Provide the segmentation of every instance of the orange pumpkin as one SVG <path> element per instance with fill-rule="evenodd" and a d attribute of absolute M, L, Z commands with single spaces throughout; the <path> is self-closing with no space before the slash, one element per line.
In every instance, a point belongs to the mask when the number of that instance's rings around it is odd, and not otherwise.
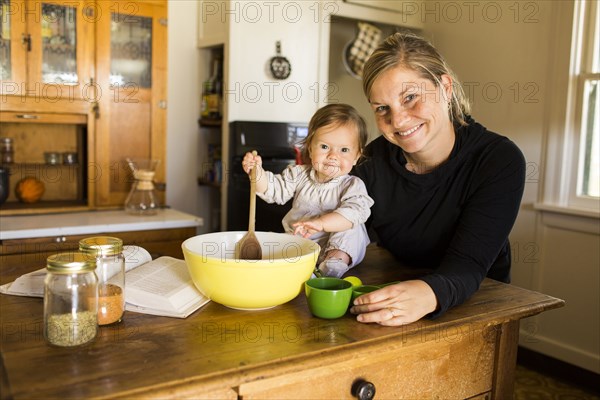
<path fill-rule="evenodd" d="M 43 182 L 34 177 L 26 177 L 17 182 L 15 189 L 15 194 L 19 201 L 26 203 L 34 203 L 38 201 L 42 196 L 45 190 L 45 186 Z"/>

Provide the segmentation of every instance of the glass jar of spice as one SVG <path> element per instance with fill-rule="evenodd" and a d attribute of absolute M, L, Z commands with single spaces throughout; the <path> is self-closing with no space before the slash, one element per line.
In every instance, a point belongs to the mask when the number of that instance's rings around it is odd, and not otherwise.
<path fill-rule="evenodd" d="M 79 243 L 79 250 L 85 254 L 96 262 L 96 274 L 98 278 L 98 325 L 107 325 L 121 322 L 125 308 L 125 259 L 122 253 L 123 247 L 123 243 L 121 239 L 113 237 L 103 236 L 82 239 Z"/>
<path fill-rule="evenodd" d="M 0 140 L 0 163 L 5 164 L 10 164 L 14 162 L 14 157 L 13 138 L 3 137 Z"/>
<path fill-rule="evenodd" d="M 47 258 L 47 272 L 45 280 L 44 301 L 44 336 L 50 344 L 65 347 L 82 345 L 92 340 L 96 337 L 98 329 L 97 320 L 97 278 L 94 272 L 96 268 L 95 262 L 79 252 L 58 253 Z"/>

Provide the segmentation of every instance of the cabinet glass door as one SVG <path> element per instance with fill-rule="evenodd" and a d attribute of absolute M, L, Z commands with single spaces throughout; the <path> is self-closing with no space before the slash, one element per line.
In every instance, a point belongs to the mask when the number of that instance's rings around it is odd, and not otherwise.
<path fill-rule="evenodd" d="M 77 11 L 74 7 L 70 7 L 54 4 L 42 3 L 41 16 L 42 72 L 42 83 L 75 84 L 79 81 L 77 71 L 77 36 L 76 31 L 77 17 Z"/>
<path fill-rule="evenodd" d="M 11 45 L 10 41 L 11 39 L 11 30 L 10 9 L 11 7 L 10 0 L 0 0 L 0 79 L 10 79 L 12 74 Z"/>
<path fill-rule="evenodd" d="M 111 66 L 110 81 L 112 86 L 136 85 L 137 87 L 146 89 L 152 87 L 152 17 L 132 16 L 126 14 L 116 13 L 112 13 L 111 17 L 112 21 L 111 26 Z"/>
<path fill-rule="evenodd" d="M 24 1 L 14 0 L 0 0 L 0 93 L 7 94 L 20 94 L 26 79 L 26 54 L 27 47 L 25 25 L 22 12 L 24 5 Z"/>
<path fill-rule="evenodd" d="M 91 85 L 94 74 L 93 48 L 94 44 L 94 24 L 96 20 L 95 8 L 82 1 L 35 1 L 29 0 L 26 5 L 27 25 L 30 37 L 31 47 L 28 57 L 28 79 L 27 94 L 46 97 L 50 100 L 60 98 L 77 98 L 92 99 L 95 94 L 92 90 Z"/>
<path fill-rule="evenodd" d="M 97 24 L 97 71 L 98 83 L 103 94 L 99 102 L 99 116 L 96 127 L 96 159 L 103 171 L 97 186 L 96 205 L 123 205 L 133 182 L 132 175 L 126 162 L 126 158 L 139 159 L 156 159 L 161 160 L 156 170 L 155 183 L 164 182 L 165 158 L 166 98 L 167 28 L 166 24 L 167 12 L 166 3 L 117 1 L 99 3 L 103 17 Z M 163 203 L 164 192 L 158 192 Z"/>

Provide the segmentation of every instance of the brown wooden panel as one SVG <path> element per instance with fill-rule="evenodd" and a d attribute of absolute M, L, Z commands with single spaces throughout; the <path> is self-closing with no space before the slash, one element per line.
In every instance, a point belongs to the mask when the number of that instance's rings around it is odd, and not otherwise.
<path fill-rule="evenodd" d="M 47 257 L 53 254 L 78 249 L 79 240 L 92 236 L 101 235 L 108 235 L 117 237 L 122 239 L 125 245 L 137 245 L 149 251 L 154 258 L 164 255 L 182 259 L 183 255 L 181 245 L 184 240 L 196 234 L 196 228 L 179 228 L 174 229 L 122 232 L 100 232 L 96 234 L 92 234 L 25 239 L 3 240 L 0 245 L 0 284 L 11 282 L 21 275 L 45 267 Z"/>
<path fill-rule="evenodd" d="M 71 114 L 65 113 L 55 114 L 32 112 L 19 112 L 3 111 L 0 115 L 0 122 L 26 123 L 37 124 L 87 124 L 87 116 L 82 114 Z M 2 125 L 3 135 L 4 136 L 6 127 Z"/>
<path fill-rule="evenodd" d="M 44 192 L 39 201 L 62 201 L 66 200 L 83 201 L 84 198 L 82 170 L 82 164 L 66 165 L 26 164 L 15 164 L 11 166 L 10 182 L 11 190 L 7 202 L 18 202 L 15 189 L 18 182 L 27 177 L 34 177 L 44 184 Z"/>
<path fill-rule="evenodd" d="M 118 237 L 123 240 L 125 245 L 133 245 L 140 242 L 150 242 L 161 241 L 184 240 L 195 235 L 195 228 L 174 228 L 168 229 L 116 232 L 114 233 L 106 232 L 99 232 L 95 235 L 110 235 Z M 40 246 L 52 245 L 59 242 L 64 246 L 76 246 L 82 238 L 93 236 L 94 234 L 87 234 L 83 235 L 57 236 L 66 239 L 58 241 L 56 236 L 48 237 L 31 238 L 21 239 L 11 239 L 0 241 L 0 254 L 16 254 L 38 252 L 40 251 Z"/>
<path fill-rule="evenodd" d="M 255 381 L 238 387 L 241 399 L 272 399 L 291 398 L 314 399 L 352 399 L 351 387 L 358 380 L 363 380 L 373 383 L 376 389 L 376 398 L 467 398 L 491 389 L 492 385 L 495 339 L 489 340 L 482 330 L 455 330 L 442 337 L 437 334 L 420 338 L 408 339 L 404 345 L 400 343 L 393 347 L 386 346 L 374 347 L 370 351 L 338 364 L 328 364 L 318 368 L 311 368 L 296 374 L 290 374 L 274 378 Z M 307 382 L 314 381 L 315 377 L 324 383 L 317 388 Z M 411 345 L 414 339 L 422 342 Z"/>
<path fill-rule="evenodd" d="M 44 113 L 53 114 L 62 114 L 73 113 L 77 114 L 90 115 L 93 105 L 90 101 L 80 100 L 59 99 L 55 102 L 39 101 L 39 99 L 33 96 L 20 96 L 8 95 L 2 97 L 2 115 L 6 111 L 12 111 L 19 114 Z"/>
<path fill-rule="evenodd" d="M 16 164 L 23 163 L 45 163 L 44 152 L 75 152 L 79 150 L 79 146 L 83 132 L 80 123 L 31 123 L 27 120 L 19 123 L 10 122 L 0 124 L 3 137 L 8 137 L 13 139 L 14 154 L 14 160 Z"/>
<path fill-rule="evenodd" d="M 31 215 L 54 213 L 69 213 L 81 211 L 90 211 L 90 207 L 77 201 L 44 201 L 46 202 L 41 202 L 23 205 L 23 203 L 15 202 L 8 202 L 0 206 L 0 216 Z"/>
<path fill-rule="evenodd" d="M 499 331 L 496 348 L 497 350 L 494 377 L 495 384 L 493 394 L 493 399 L 504 399 L 512 397 L 514 390 L 514 382 L 517 357 L 519 334 L 519 320 L 507 322 L 497 327 Z"/>
<path fill-rule="evenodd" d="M 149 133 L 151 129 L 151 123 L 150 106 L 148 102 L 138 102 L 134 103 L 120 103 L 117 105 L 111 105 L 110 115 L 111 115 L 109 135 L 110 139 L 109 151 L 110 157 L 109 170 L 110 168 L 110 192 L 121 192 L 122 201 L 126 200 L 124 196 L 129 192 L 132 182 L 130 179 L 131 174 L 126 162 L 126 158 L 141 159 L 149 159 L 151 156 L 151 137 Z"/>

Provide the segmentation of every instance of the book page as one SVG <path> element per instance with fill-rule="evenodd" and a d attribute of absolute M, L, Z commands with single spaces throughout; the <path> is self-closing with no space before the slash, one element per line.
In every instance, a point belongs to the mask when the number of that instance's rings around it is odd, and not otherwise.
<path fill-rule="evenodd" d="M 209 301 L 195 287 L 188 272 L 185 261 L 171 257 L 163 256 L 131 271 L 127 274 L 126 285 L 126 302 L 135 306 L 175 314 L 180 313 L 188 307 L 199 307 Z"/>

